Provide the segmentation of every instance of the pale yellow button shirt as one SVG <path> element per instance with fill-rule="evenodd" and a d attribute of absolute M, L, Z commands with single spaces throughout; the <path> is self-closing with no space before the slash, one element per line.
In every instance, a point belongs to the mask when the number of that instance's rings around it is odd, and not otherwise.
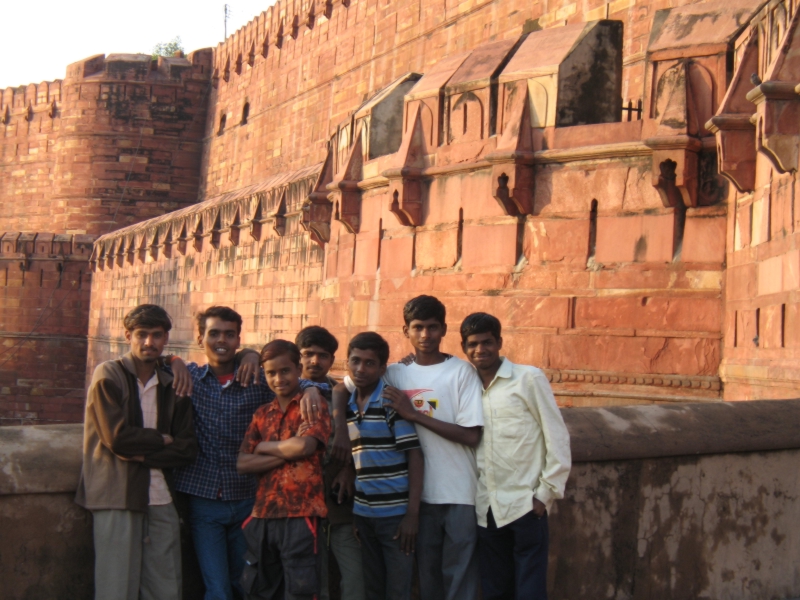
<path fill-rule="evenodd" d="M 532 510 L 534 496 L 549 509 L 554 500 L 562 498 L 571 466 L 570 438 L 546 376 L 540 369 L 531 366 L 515 364 L 503 357 L 502 363 L 495 377 L 482 394 L 484 421 L 483 437 L 477 451 L 479 477 L 476 501 L 478 524 L 487 527 L 487 513 L 490 506 L 497 526 L 502 527 L 520 518 Z"/>

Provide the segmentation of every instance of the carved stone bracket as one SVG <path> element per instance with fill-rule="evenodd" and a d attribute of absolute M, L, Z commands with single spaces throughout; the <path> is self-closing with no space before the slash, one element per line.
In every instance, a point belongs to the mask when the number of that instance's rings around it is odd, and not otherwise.
<path fill-rule="evenodd" d="M 360 228 L 361 212 L 361 200 L 362 192 L 357 183 L 362 179 L 363 169 L 363 127 L 359 126 L 354 137 L 354 142 L 347 156 L 342 169 L 336 174 L 331 183 L 326 186 L 329 191 L 328 197 L 333 206 L 333 218 L 341 222 L 350 233 L 358 233 Z"/>
<path fill-rule="evenodd" d="M 492 185 L 493 195 L 508 216 L 532 214 L 534 209 L 534 187 L 535 181 L 534 166 L 534 148 L 531 130 L 530 107 L 530 99 L 527 90 L 524 94 L 520 94 L 510 106 L 506 125 L 498 141 L 497 149 L 484 158 L 492 164 Z"/>
<path fill-rule="evenodd" d="M 699 139 L 685 135 L 657 137 L 647 139 L 643 142 L 653 150 L 652 161 L 652 174 L 651 183 L 657 189 L 665 207 L 674 207 L 682 202 L 685 207 L 696 207 L 698 192 L 698 151 L 703 147 Z"/>
<path fill-rule="evenodd" d="M 717 150 L 718 170 L 733 183 L 740 192 L 748 192 L 753 190 L 755 183 L 756 151 L 753 142 L 755 135 L 755 127 L 752 121 L 753 105 L 747 101 L 746 95 L 752 87 L 750 76 L 758 71 L 758 35 L 754 34 L 745 45 L 742 58 L 732 79 L 730 86 L 716 115 L 706 123 L 706 129 L 715 134 Z"/>
<path fill-rule="evenodd" d="M 797 171 L 800 152 L 800 97 L 795 90 L 799 85 L 795 82 L 766 81 L 749 92 L 746 98 L 756 105 L 756 149 L 767 157 L 781 173 Z"/>
<path fill-rule="evenodd" d="M 281 196 L 274 209 L 270 212 L 269 217 L 273 222 L 273 229 L 279 236 L 283 237 L 286 232 L 286 190 L 284 189 L 281 194 Z"/>
<path fill-rule="evenodd" d="M 716 135 L 718 166 L 719 172 L 732 182 L 740 192 L 748 192 L 754 189 L 755 179 L 756 153 L 753 144 L 755 129 L 750 116 L 744 115 L 716 115 L 706 124 L 706 128 Z"/>
<path fill-rule="evenodd" d="M 397 154 L 396 166 L 386 170 L 381 174 L 389 180 L 390 196 L 390 204 L 389 209 L 397 218 L 400 223 L 405 226 L 418 226 L 422 224 L 423 220 L 422 208 L 423 204 L 423 177 L 424 157 L 427 152 L 426 136 L 421 114 L 421 108 L 418 103 L 413 109 L 410 121 L 410 125 L 405 132 L 401 146 Z"/>
<path fill-rule="evenodd" d="M 800 98 L 796 90 L 800 90 L 800 66 L 796 58 L 800 50 L 800 31 L 797 26 L 800 21 L 800 11 L 795 11 L 785 36 L 774 54 L 774 58 L 765 72 L 762 83 L 747 93 L 746 98 L 756 105 L 756 149 L 767 157 L 781 173 L 798 171 L 798 160 L 800 156 Z"/>
<path fill-rule="evenodd" d="M 302 216 L 301 225 L 310 235 L 313 240 L 321 246 L 330 241 L 331 221 L 333 214 L 333 205 L 328 197 L 327 186 L 333 181 L 333 148 L 330 144 L 323 167 L 302 206 Z"/>

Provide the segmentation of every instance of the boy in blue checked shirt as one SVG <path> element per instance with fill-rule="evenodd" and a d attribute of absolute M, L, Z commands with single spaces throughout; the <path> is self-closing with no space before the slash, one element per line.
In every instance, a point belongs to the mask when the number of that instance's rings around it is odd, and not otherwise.
<path fill-rule="evenodd" d="M 414 550 L 419 523 L 419 511 L 423 478 L 424 460 L 414 426 L 401 418 L 393 411 L 384 408 L 382 396 L 384 384 L 381 378 L 386 371 L 389 354 L 388 343 L 378 333 L 366 332 L 355 336 L 348 346 L 348 369 L 356 388 L 349 400 L 346 415 L 356 473 L 354 516 L 354 533 L 361 543 L 366 593 L 368 600 L 407 600 L 411 597 Z M 346 390 L 341 383 L 336 392 Z"/>
<path fill-rule="evenodd" d="M 179 357 L 170 357 L 170 367 L 178 374 L 187 368 L 193 383 L 192 400 L 199 454 L 194 463 L 176 472 L 176 489 L 189 497 L 189 518 L 195 550 L 206 590 L 204 600 L 231 600 L 241 594 L 240 580 L 244 565 L 243 556 L 247 546 L 240 526 L 252 511 L 256 493 L 257 480 L 254 476 L 237 474 L 236 463 L 240 444 L 257 408 L 273 400 L 275 396 L 268 386 L 259 362 L 259 352 L 247 349 L 239 351 L 242 318 L 233 308 L 214 306 L 197 315 L 198 343 L 205 352 L 208 364 L 184 363 Z M 309 405 L 320 405 L 325 401 L 311 382 L 301 380 L 301 388 L 309 388 Z"/>

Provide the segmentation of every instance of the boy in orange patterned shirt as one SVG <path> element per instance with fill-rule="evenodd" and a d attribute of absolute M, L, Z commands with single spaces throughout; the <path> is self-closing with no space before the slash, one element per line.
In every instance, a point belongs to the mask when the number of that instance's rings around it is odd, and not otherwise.
<path fill-rule="evenodd" d="M 311 600 L 319 595 L 320 571 L 318 529 L 320 519 L 327 516 L 323 482 L 322 459 L 330 433 L 330 421 L 327 405 L 323 401 L 317 408 L 321 417 L 314 425 L 303 427 L 299 403 L 301 396 L 299 381 L 301 371 L 299 350 L 295 344 L 282 340 L 274 340 L 262 348 L 261 361 L 268 385 L 276 395 L 275 400 L 257 409 L 240 448 L 237 466 L 239 473 L 258 474 L 259 480 L 252 517 L 245 522 L 244 533 L 248 545 L 242 582 L 247 600 Z"/>

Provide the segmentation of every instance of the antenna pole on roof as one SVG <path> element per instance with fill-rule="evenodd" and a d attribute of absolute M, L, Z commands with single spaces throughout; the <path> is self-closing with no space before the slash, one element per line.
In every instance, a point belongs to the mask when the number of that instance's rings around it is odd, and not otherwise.
<path fill-rule="evenodd" d="M 231 10 L 230 5 L 226 3 L 225 5 L 224 3 L 224 39 L 227 39 L 227 24 L 228 20 L 231 15 Z"/>

